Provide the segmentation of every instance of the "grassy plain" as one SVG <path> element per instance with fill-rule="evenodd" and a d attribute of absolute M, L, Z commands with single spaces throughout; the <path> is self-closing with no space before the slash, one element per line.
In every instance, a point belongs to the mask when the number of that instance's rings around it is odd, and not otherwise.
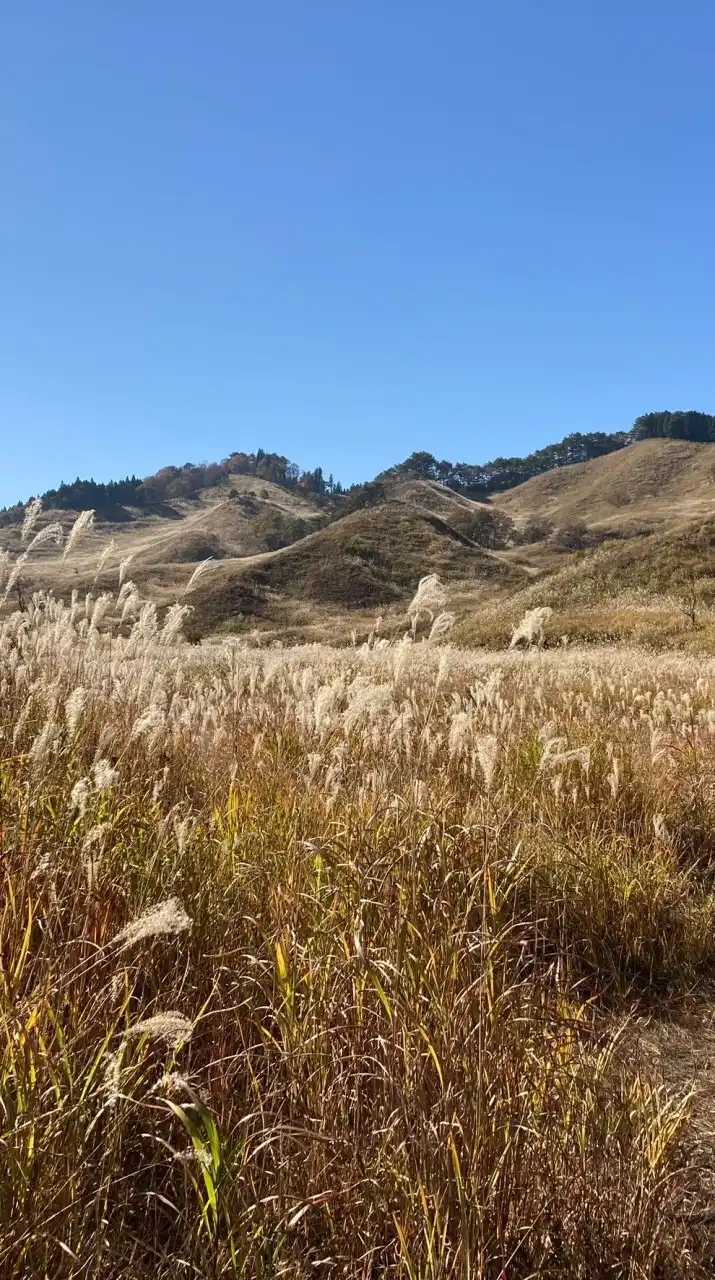
<path fill-rule="evenodd" d="M 363 1278 L 692 1277 L 711 1275 L 710 1093 L 710 990 L 715 950 L 715 661 L 625 648 L 483 653 L 398 636 L 340 649 L 319 645 L 259 649 L 235 638 L 194 647 L 183 640 L 181 606 L 158 621 L 155 607 L 125 590 L 122 605 L 104 595 L 66 605 L 42 595 L 0 623 L 0 958 L 0 1274 L 4 1277 L 359 1277 Z"/>

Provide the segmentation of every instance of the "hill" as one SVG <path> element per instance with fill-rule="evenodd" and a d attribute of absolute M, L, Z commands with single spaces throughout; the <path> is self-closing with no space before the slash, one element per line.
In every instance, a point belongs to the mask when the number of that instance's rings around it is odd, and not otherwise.
<path fill-rule="evenodd" d="M 640 418 L 634 429 L 648 438 L 616 442 L 610 437 L 572 435 L 560 444 L 494 471 L 497 491 L 488 495 L 455 482 L 429 454 L 416 455 L 375 480 L 346 492 L 318 470 L 304 473 L 275 454 L 235 454 L 220 464 L 165 469 L 152 478 L 105 487 L 103 517 L 63 563 L 53 542 L 36 548 L 23 567 L 6 608 L 25 602 L 31 589 L 50 587 L 60 593 L 116 589 L 120 565 L 142 595 L 163 608 L 184 595 L 195 568 L 203 561 L 212 561 L 190 594 L 192 635 L 201 637 L 216 629 L 259 630 L 267 637 L 344 638 L 385 612 L 397 626 L 421 576 L 435 571 L 449 584 L 464 639 L 503 644 L 518 610 L 546 603 L 557 611 L 550 629 L 574 632 L 574 610 L 603 618 L 630 594 L 662 600 L 687 590 L 692 583 L 715 576 L 709 523 L 715 508 L 715 446 L 673 437 L 687 418 L 691 432 L 710 430 L 702 415 L 663 415 Z M 21 554 L 21 524 L 13 510 L 0 528 L 0 550 Z M 67 531 L 77 514 L 70 506 L 43 509 L 34 532 L 56 522 Z M 545 466 L 547 453 L 551 466 L 511 489 L 498 489 L 509 471 Z M 84 481 L 51 492 L 60 504 L 81 498 Z M 134 507 L 127 502 L 139 486 L 145 493 Z M 99 557 L 110 541 L 109 553 L 98 575 Z"/>
<path fill-rule="evenodd" d="M 503 589 L 514 589 L 528 580 L 523 569 L 477 546 L 440 516 L 425 509 L 412 510 L 401 498 L 392 498 L 377 510 L 356 512 L 282 550 L 215 565 L 188 598 L 194 609 L 193 630 L 204 635 L 217 627 L 248 618 L 286 622 L 295 621 L 295 607 L 303 605 L 323 616 L 360 611 L 381 612 L 393 606 L 402 614 L 422 575 L 436 572 L 447 582 L 467 584 L 476 595 L 486 596 Z"/>
<path fill-rule="evenodd" d="M 690 520 L 715 510 L 715 446 L 668 439 L 649 439 L 597 459 L 549 471 L 499 495 L 496 500 L 498 507 L 520 523 L 538 517 L 562 526 L 578 520 L 601 529 L 627 534 Z"/>
<path fill-rule="evenodd" d="M 527 584 L 485 602 L 484 608 L 463 615 L 456 638 L 465 644 L 504 648 L 509 642 L 513 628 L 528 609 L 546 606 L 553 611 L 545 629 L 549 645 L 559 643 L 564 635 L 572 642 L 635 641 L 652 647 L 685 649 L 711 654 L 715 651 L 715 516 L 637 537 L 611 541 L 596 548 L 564 555 L 556 568 L 542 573 Z"/>
<path fill-rule="evenodd" d="M 118 565 L 127 555 L 132 557 L 132 571 L 157 565 L 193 564 L 209 557 L 220 559 L 254 554 L 286 545 L 309 532 L 324 520 L 324 514 L 311 500 L 265 480 L 244 476 L 231 478 L 231 483 L 200 491 L 191 499 L 169 500 L 152 512 L 134 509 L 128 519 L 123 513 L 118 519 L 98 521 L 72 557 L 71 570 L 85 574 L 93 569 L 102 549 L 110 540 L 114 546 L 108 565 Z M 33 564 L 40 578 L 57 569 L 56 547 L 48 543 L 33 553 Z M 72 510 L 50 508 L 42 512 L 36 526 L 37 531 L 54 522 L 69 530 L 78 513 Z M 12 522 L 0 528 L 0 547 L 14 554 L 22 550 L 20 523 Z"/>

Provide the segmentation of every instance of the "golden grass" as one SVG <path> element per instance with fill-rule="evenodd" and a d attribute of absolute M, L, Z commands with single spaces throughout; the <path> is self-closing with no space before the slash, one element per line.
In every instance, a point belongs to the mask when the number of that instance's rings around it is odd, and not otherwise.
<path fill-rule="evenodd" d="M 0 630 L 0 831 L 3 883 L 0 923 L 0 1266 L 2 1277 L 448 1277 L 683 1277 L 709 1274 L 696 1226 L 698 1181 L 688 1142 L 688 1083 L 666 1090 L 639 1053 L 629 1009 L 655 1010 L 709 979 L 715 958 L 715 664 L 622 651 L 485 655 L 410 641 L 257 650 L 233 641 L 195 648 L 181 641 L 177 609 L 159 628 L 153 606 L 143 605 L 128 635 L 111 626 L 113 602 L 64 605 L 39 595 Z"/>
<path fill-rule="evenodd" d="M 597 459 L 548 471 L 504 493 L 494 495 L 494 503 L 518 521 L 535 516 L 549 519 L 557 526 L 579 520 L 627 535 L 645 523 L 655 527 L 672 527 L 674 523 L 707 518 L 712 510 L 715 451 L 711 445 L 672 439 L 648 439 Z"/>

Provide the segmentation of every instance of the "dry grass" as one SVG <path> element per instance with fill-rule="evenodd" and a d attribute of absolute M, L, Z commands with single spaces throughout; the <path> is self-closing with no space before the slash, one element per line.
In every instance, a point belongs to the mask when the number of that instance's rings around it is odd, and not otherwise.
<path fill-rule="evenodd" d="M 253 618 L 291 624 L 295 607 L 309 603 L 314 612 L 342 610 L 344 614 L 369 609 L 379 613 L 393 605 L 405 607 L 423 573 L 437 572 L 450 581 L 469 578 L 472 600 L 493 593 L 503 587 L 517 587 L 527 578 L 522 570 L 479 548 L 435 514 L 428 511 L 414 512 L 399 502 L 389 502 L 375 509 L 355 512 L 285 549 L 244 562 L 223 562 L 190 598 L 195 610 L 192 625 L 197 634 L 206 635 L 225 625 L 245 628 L 245 620 Z"/>
<path fill-rule="evenodd" d="M 715 450 L 711 445 L 678 440 L 653 439 L 643 441 L 598 459 L 549 471 L 495 497 L 494 502 L 519 521 L 533 516 L 546 517 L 559 526 L 583 519 L 590 525 L 628 533 L 644 523 L 657 527 L 672 527 L 674 523 L 707 517 L 712 509 L 715 472 Z"/>
<path fill-rule="evenodd" d="M 179 608 L 159 627 L 153 605 L 130 604 L 137 621 L 120 635 L 112 625 L 112 601 L 63 604 L 40 595 L 0 630 L 0 830 L 3 882 L 0 927 L 0 1273 L 4 1277 L 425 1277 L 678 1277 L 707 1275 L 696 1152 L 688 1143 L 688 1081 L 662 1083 L 638 1048 L 631 1011 L 659 1010 L 710 979 L 715 958 L 715 665 L 625 651 L 481 655 L 422 642 L 371 640 L 360 648 L 252 649 L 233 641 L 195 648 L 181 641 Z"/>

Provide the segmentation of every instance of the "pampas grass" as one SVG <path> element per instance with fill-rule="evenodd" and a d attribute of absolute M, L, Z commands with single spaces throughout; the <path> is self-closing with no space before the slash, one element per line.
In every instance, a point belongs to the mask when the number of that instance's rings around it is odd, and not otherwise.
<path fill-rule="evenodd" d="M 76 544 L 83 534 L 89 531 L 94 522 L 94 510 L 88 510 L 80 513 L 74 522 L 67 537 L 62 558 L 63 562 L 70 554 Z"/>
<path fill-rule="evenodd" d="M 48 542 L 53 542 L 57 545 L 61 544 L 63 536 L 63 532 L 62 525 L 58 522 L 54 522 L 47 525 L 34 536 L 28 546 L 26 554 L 30 554 L 34 550 Z"/>
<path fill-rule="evenodd" d="M 30 536 L 42 511 L 42 498 L 34 498 L 26 506 L 21 532 L 21 544 L 24 545 Z"/>
<path fill-rule="evenodd" d="M 118 584 L 120 591 L 120 601 L 121 599 L 121 592 L 125 583 L 125 579 L 127 570 L 134 558 L 134 553 L 130 553 L 120 561 L 118 577 Z"/>
<path fill-rule="evenodd" d="M 546 606 L 538 606 L 527 611 L 513 632 L 509 647 L 514 649 L 523 639 L 529 646 L 533 645 L 542 646 L 544 639 L 544 627 L 546 622 L 552 614 L 553 610 Z"/>
<path fill-rule="evenodd" d="M 208 557 L 197 565 L 190 576 L 183 593 L 184 597 L 195 587 L 198 582 L 205 574 L 212 563 L 214 563 L 214 557 Z"/>
<path fill-rule="evenodd" d="M 0 809 L 4 876 L 0 918 L 0 1271 L 29 1280 L 190 1276 L 247 1280 L 322 1275 L 431 1280 L 613 1276 L 641 1280 L 700 1280 L 711 1273 L 702 1224 L 710 1199 L 690 1076 L 641 1046 L 642 1027 L 658 1036 L 661 1010 L 706 993 L 715 965 L 715 907 L 708 853 L 715 835 L 715 662 L 631 652 L 548 649 L 492 655 L 400 637 L 339 649 L 321 645 L 261 649 L 235 640 L 193 647 L 183 639 L 184 604 L 160 611 L 123 581 L 118 598 L 61 601 L 40 592 L 0 622 Z M 417 616 L 444 613 L 440 583 L 422 581 Z"/>
<path fill-rule="evenodd" d="M 150 909 L 122 929 L 114 938 L 113 945 L 125 950 L 146 939 L 164 935 L 172 935 L 191 929 L 191 920 L 176 898 L 170 898 Z"/>
<path fill-rule="evenodd" d="M 104 547 L 99 557 L 94 577 L 94 583 L 98 580 L 109 559 L 115 550 L 116 546 L 116 541 L 112 538 Z"/>
<path fill-rule="evenodd" d="M 410 620 L 414 631 L 418 622 L 424 614 L 430 622 L 434 620 L 436 616 L 445 610 L 448 598 L 447 592 L 436 573 L 424 576 L 419 582 L 417 590 L 407 609 L 407 616 Z"/>

